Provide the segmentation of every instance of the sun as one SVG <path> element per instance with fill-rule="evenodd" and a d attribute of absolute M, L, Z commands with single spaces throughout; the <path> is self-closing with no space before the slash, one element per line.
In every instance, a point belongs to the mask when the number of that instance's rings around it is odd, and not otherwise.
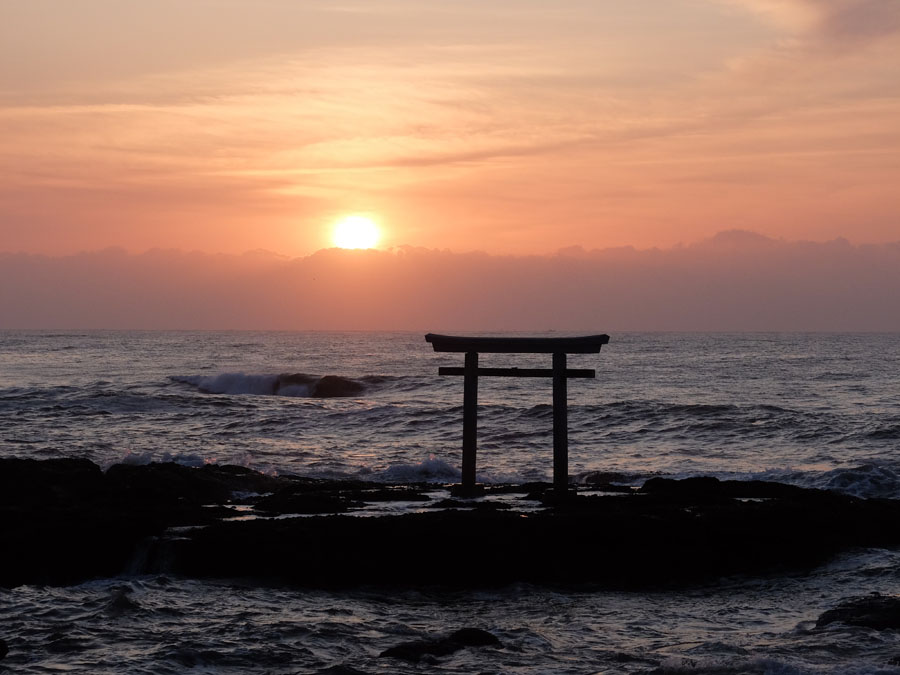
<path fill-rule="evenodd" d="M 339 248 L 352 249 L 365 249 L 372 248 L 377 244 L 380 234 L 379 229 L 374 220 L 365 216 L 357 215 L 352 215 L 341 218 L 336 224 L 332 236 L 333 244 Z"/>

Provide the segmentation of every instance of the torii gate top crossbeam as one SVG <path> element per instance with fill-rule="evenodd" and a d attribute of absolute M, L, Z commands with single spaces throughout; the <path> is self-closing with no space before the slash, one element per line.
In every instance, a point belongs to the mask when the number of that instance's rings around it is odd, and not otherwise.
<path fill-rule="evenodd" d="M 486 337 L 448 336 L 429 333 L 425 337 L 426 341 L 432 344 L 435 352 L 519 353 L 549 353 L 580 354 L 599 353 L 602 346 L 609 342 L 608 334 L 576 337 Z"/>

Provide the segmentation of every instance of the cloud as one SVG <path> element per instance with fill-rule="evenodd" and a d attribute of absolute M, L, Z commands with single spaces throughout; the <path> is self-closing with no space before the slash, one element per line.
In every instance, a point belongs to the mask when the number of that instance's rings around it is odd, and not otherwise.
<path fill-rule="evenodd" d="M 730 4 L 739 5 L 764 17 L 780 27 L 797 34 L 801 39 L 811 42 L 857 42 L 871 40 L 891 35 L 900 31 L 900 4 L 893 0 L 724 0 Z"/>
<path fill-rule="evenodd" d="M 747 231 L 727 231 L 694 245 L 642 250 L 626 247 L 591 250 L 569 248 L 548 256 L 500 256 L 405 247 L 389 251 L 349 251 L 328 248 L 306 257 L 290 259 L 263 252 L 237 256 L 157 250 L 135 256 L 116 249 L 59 258 L 21 254 L 0 254 L 0 328 L 251 329 L 345 329 L 449 331 L 556 330 L 603 332 L 630 330 L 744 331 L 803 330 L 841 331 L 900 330 L 900 243 L 856 246 L 842 239 L 821 243 L 777 240 Z"/>
<path fill-rule="evenodd" d="M 833 0 L 829 2 L 822 2 L 825 6 L 820 26 L 821 34 L 828 38 L 842 40 L 866 40 L 894 35 L 900 31 L 900 4 L 893 0 Z"/>

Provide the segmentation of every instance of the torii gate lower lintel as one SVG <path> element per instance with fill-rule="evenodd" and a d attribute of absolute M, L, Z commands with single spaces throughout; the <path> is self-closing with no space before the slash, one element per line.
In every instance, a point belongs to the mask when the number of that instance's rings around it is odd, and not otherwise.
<path fill-rule="evenodd" d="M 566 354 L 600 353 L 601 346 L 609 342 L 609 335 L 555 338 L 519 337 L 471 337 L 438 335 L 429 333 L 424 338 L 432 344 L 435 352 L 465 352 L 465 367 L 439 367 L 439 375 L 464 376 L 462 491 L 474 493 L 477 440 L 477 381 L 479 376 L 520 377 L 551 377 L 553 381 L 553 485 L 558 495 L 566 494 L 568 486 L 567 379 L 572 378 L 595 378 L 594 369 L 566 369 Z M 478 368 L 478 353 L 552 353 L 552 369 Z"/>

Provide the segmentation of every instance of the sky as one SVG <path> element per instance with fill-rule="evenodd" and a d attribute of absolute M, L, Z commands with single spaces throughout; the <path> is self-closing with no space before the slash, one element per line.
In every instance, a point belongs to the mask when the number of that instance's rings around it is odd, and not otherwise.
<path fill-rule="evenodd" d="M 329 246 L 331 225 L 346 213 L 367 213 L 382 225 L 382 248 L 403 245 L 498 254 L 547 254 L 570 245 L 660 247 L 695 242 L 727 229 L 748 229 L 771 237 L 824 241 L 843 236 L 858 244 L 900 240 L 900 4 L 895 0 L 520 0 L 423 2 L 408 0 L 309 1 L 299 0 L 0 0 L 0 250 L 63 255 L 117 245 L 135 253 L 158 247 L 232 254 L 261 249 L 298 257 Z"/>
<path fill-rule="evenodd" d="M 375 256 L 391 269 L 408 268 L 410 251 L 442 253 L 455 262 L 448 275 L 462 280 L 471 254 L 494 265 L 536 263 L 550 271 L 563 258 L 597 266 L 621 249 L 639 253 L 633 264 L 675 260 L 687 250 L 711 256 L 696 268 L 711 271 L 719 252 L 708 244 L 742 231 L 742 242 L 770 240 L 799 257 L 804 242 L 862 255 L 877 249 L 889 258 L 900 235 L 900 6 L 898 0 L 471 0 L 77 0 L 0 0 L 0 251 L 19 274 L 0 299 L 40 292 L 48 278 L 64 285 L 86 259 L 97 265 L 95 285 L 125 258 L 142 270 L 149 259 L 214 261 L 242 279 L 249 260 L 302 265 L 369 258 L 328 252 L 335 223 L 352 214 L 373 218 L 382 233 Z M 29 314 L 14 314 L 0 303 L 0 327 L 45 320 Z M 130 324 L 123 311 L 97 317 L 99 328 Z M 195 314 L 179 322 L 160 308 L 159 326 L 203 324 Z M 750 316 L 767 297 L 761 289 L 744 298 Z M 897 284 L 868 304 L 884 308 L 900 291 Z M 347 317 L 323 315 L 320 327 L 343 325 Z M 567 286 L 548 271 L 552 291 L 561 295 Z M 697 309 L 694 325 L 718 324 Z M 42 295 L 48 314 L 65 308 Z M 535 326 L 563 319 L 535 315 Z M 220 326 L 236 320 L 221 315 L 208 323 Z M 394 322 L 416 324 L 412 312 Z M 882 325 L 874 308 L 867 325 Z M 62 277 L 41 277 L 52 265 Z M 260 326 L 280 323 L 269 314 Z M 388 297 L 377 303 L 386 317 Z"/>
<path fill-rule="evenodd" d="M 290 258 L 269 253 L 219 254 L 156 249 L 136 255 L 117 248 L 58 257 L 0 253 L 0 325 L 9 328 L 71 329 L 400 330 L 446 333 L 521 331 L 574 331 L 585 335 L 629 331 L 900 331 L 900 243 L 856 245 L 842 239 L 825 242 L 789 242 L 735 229 L 691 245 L 659 249 L 569 247 L 551 255 L 520 256 L 406 247 L 393 250 L 324 248 L 308 256 Z"/>

